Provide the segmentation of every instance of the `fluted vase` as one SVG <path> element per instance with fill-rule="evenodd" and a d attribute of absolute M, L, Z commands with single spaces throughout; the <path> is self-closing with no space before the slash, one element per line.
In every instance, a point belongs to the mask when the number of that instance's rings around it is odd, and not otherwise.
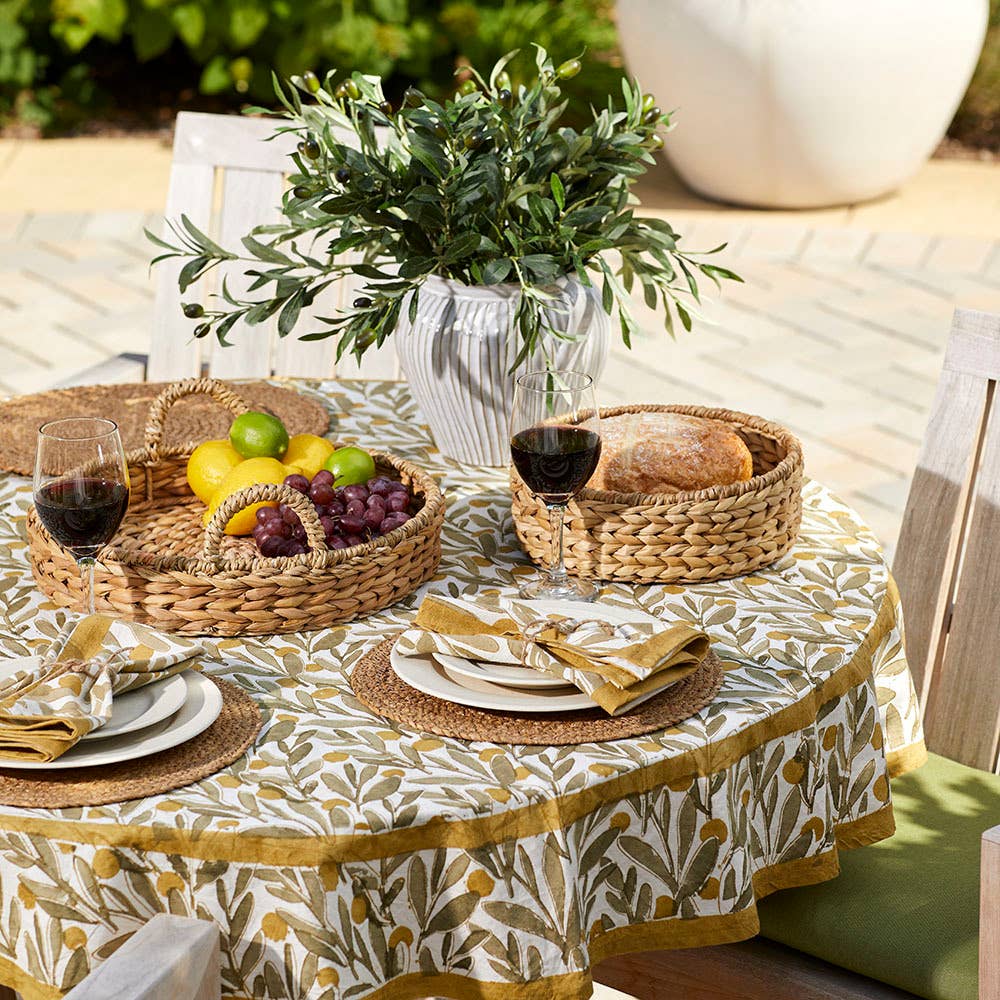
<path fill-rule="evenodd" d="M 431 275 L 420 288 L 416 317 L 411 324 L 406 307 L 393 337 L 400 363 L 415 399 L 431 429 L 437 447 L 446 456 L 471 465 L 504 466 L 509 463 L 509 425 L 516 374 L 548 367 L 581 371 L 598 380 L 606 361 L 610 338 L 610 323 L 597 291 L 572 278 L 561 279 L 551 290 L 555 296 L 546 310 L 546 324 L 560 334 L 542 333 L 543 346 L 511 371 L 522 344 L 514 320 L 521 293 L 519 284 L 472 286 Z"/>

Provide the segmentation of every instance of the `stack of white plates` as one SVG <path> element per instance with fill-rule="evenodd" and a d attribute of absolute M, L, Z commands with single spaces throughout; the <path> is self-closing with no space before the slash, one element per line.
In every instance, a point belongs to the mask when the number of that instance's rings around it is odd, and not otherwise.
<path fill-rule="evenodd" d="M 395 672 L 405 683 L 426 694 L 459 704 L 486 709 L 519 712 L 560 712 L 595 708 L 595 703 L 577 688 L 558 678 L 554 678 L 528 667 L 504 665 L 439 654 L 403 656 L 393 646 L 391 664 Z M 542 617 L 555 614 L 581 619 L 598 619 L 614 625 L 645 618 L 656 619 L 634 609 L 580 602 L 554 601 L 527 602 Z"/>
<path fill-rule="evenodd" d="M 111 718 L 106 725 L 83 738 L 71 749 L 51 763 L 0 760 L 1 769 L 45 770 L 95 766 L 132 760 L 172 748 L 198 735 L 212 725 L 222 709 L 222 696 L 218 687 L 199 672 L 190 669 L 114 698 Z M 0 680 L 12 672 L 13 668 L 0 663 Z"/>

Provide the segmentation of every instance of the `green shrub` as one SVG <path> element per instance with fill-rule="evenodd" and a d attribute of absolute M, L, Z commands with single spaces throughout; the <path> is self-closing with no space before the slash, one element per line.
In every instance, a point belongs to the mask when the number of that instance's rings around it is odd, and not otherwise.
<path fill-rule="evenodd" d="M 953 137 L 969 144 L 1000 151 L 1000 0 L 991 0 L 989 27 L 981 56 L 971 83 L 949 131 Z"/>
<path fill-rule="evenodd" d="M 531 40 L 547 47 L 558 61 L 588 51 L 594 57 L 613 55 L 616 40 L 607 0 L 307 0 L 0 0 L 0 115 L 28 118 L 50 128 L 66 126 L 82 115 L 121 102 L 136 104 L 135 90 L 148 88 L 147 102 L 180 106 L 194 90 L 235 106 L 249 98 L 272 102 L 271 70 L 285 76 L 311 69 L 321 73 L 330 68 L 378 74 L 387 80 L 391 97 L 414 83 L 433 95 L 452 91 L 454 68 L 463 62 L 487 63 Z M 621 72 L 607 62 L 590 63 L 597 68 L 580 79 L 570 96 L 580 108 L 617 85 Z M 516 81 L 533 73 L 531 56 L 524 56 L 510 70 Z"/>

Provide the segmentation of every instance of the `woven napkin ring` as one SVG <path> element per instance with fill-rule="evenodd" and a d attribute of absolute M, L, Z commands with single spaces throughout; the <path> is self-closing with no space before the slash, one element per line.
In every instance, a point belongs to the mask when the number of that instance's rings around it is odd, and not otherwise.
<path fill-rule="evenodd" d="M 528 655 L 532 647 L 539 644 L 539 638 L 544 632 L 553 629 L 562 636 L 568 636 L 583 628 L 592 628 L 598 631 L 606 638 L 613 638 L 619 634 L 619 628 L 609 623 L 594 619 L 579 619 L 565 618 L 557 621 L 550 619 L 536 619 L 526 624 L 522 630 L 521 664 L 527 666 Z"/>

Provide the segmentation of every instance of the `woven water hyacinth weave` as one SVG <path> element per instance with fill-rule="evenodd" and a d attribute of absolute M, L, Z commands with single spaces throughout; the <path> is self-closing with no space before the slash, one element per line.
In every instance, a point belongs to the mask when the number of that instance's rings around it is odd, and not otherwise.
<path fill-rule="evenodd" d="M 892 831 L 888 776 L 919 763 L 923 750 L 918 708 L 903 650 L 898 598 L 877 542 L 852 511 L 815 483 L 805 485 L 802 529 L 793 550 L 772 566 L 747 577 L 688 586 L 608 584 L 599 599 L 704 629 L 726 670 L 720 692 L 706 708 L 672 728 L 634 738 L 566 746 L 515 747 L 422 734 L 389 724 L 357 700 L 349 673 L 379 642 L 407 627 L 427 591 L 471 600 L 486 587 L 510 594 L 529 567 L 513 533 L 506 476 L 448 462 L 436 452 L 404 385 L 327 382 L 320 386 L 343 421 L 344 436 L 405 457 L 437 476 L 450 500 L 437 575 L 409 598 L 368 617 L 324 631 L 206 641 L 206 672 L 238 684 L 260 705 L 268 721 L 250 752 L 220 772 L 174 792 L 99 807 L 65 810 L 0 807 L 0 884 L 13 887 L 0 900 L 0 979 L 31 997 L 51 997 L 80 979 L 121 937 L 143 925 L 157 909 L 216 920 L 222 929 L 223 993 L 227 997 L 394 1000 L 426 996 L 577 999 L 589 989 L 591 965 L 608 956 L 633 949 L 708 944 L 755 933 L 755 899 L 774 889 L 835 876 L 838 850 L 880 840 Z M 31 500 L 28 480 L 0 476 L 0 597 L 8 611 L 0 649 L 22 655 L 50 641 L 68 615 L 35 590 L 27 565 L 22 520 Z"/>
<path fill-rule="evenodd" d="M 389 659 L 392 640 L 386 640 L 364 656 L 351 673 L 351 684 L 358 697 L 373 711 L 394 723 L 422 732 L 475 741 L 487 740 L 498 744 L 563 746 L 591 742 L 621 739 L 657 731 L 691 716 L 708 704 L 719 690 L 723 675 L 723 664 L 710 652 L 696 672 L 623 715 L 612 717 L 599 708 L 563 713 L 536 713 L 527 715 L 473 708 L 456 704 L 424 694 L 408 686 L 393 671 Z"/>
<path fill-rule="evenodd" d="M 206 731 L 175 748 L 138 760 L 86 768 L 74 768 L 45 772 L 6 771 L 0 766 L 0 805 L 60 809 L 79 806 L 95 806 L 161 794 L 193 783 L 220 770 L 242 756 L 259 732 L 263 721 L 259 709 L 252 699 L 237 685 L 214 678 L 214 683 L 221 689 L 223 704 L 219 717 Z"/>
<path fill-rule="evenodd" d="M 73 387 L 0 401 L 0 423 L 5 428 L 0 443 L 0 469 L 24 475 L 32 475 L 39 425 L 54 417 L 99 416 L 114 420 L 119 426 L 123 444 L 127 451 L 142 447 L 149 407 L 169 383 L 141 383 Z M 270 412 L 279 417 L 291 434 L 308 433 L 324 436 L 330 424 L 330 416 L 320 401 L 289 388 L 260 382 L 231 384 L 252 409 Z M 190 396 L 172 409 L 167 418 L 164 431 L 164 443 L 169 447 L 195 441 L 227 438 L 231 416 L 207 399 Z"/>

